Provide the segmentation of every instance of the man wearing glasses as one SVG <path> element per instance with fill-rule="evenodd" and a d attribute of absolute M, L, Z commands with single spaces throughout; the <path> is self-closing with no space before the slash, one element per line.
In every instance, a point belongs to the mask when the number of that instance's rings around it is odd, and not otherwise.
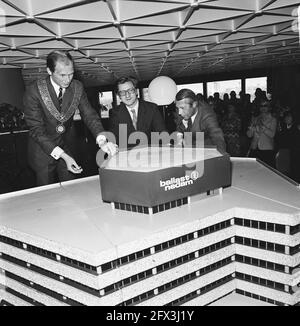
<path fill-rule="evenodd" d="M 148 145 L 151 139 L 151 132 L 157 132 L 159 133 L 167 130 L 162 116 L 156 104 L 139 99 L 137 89 L 137 80 L 133 77 L 123 77 L 118 80 L 116 84 L 116 94 L 121 98 L 121 103 L 118 107 L 111 110 L 110 115 L 109 130 L 116 136 L 116 140 L 120 147 L 125 143 L 127 148 L 137 145 L 139 143 L 130 144 L 128 140 L 131 134 L 137 131 L 142 132 L 147 136 Z M 122 130 L 127 127 L 127 139 L 123 140 L 123 135 L 120 134 L 120 127 L 122 125 Z"/>

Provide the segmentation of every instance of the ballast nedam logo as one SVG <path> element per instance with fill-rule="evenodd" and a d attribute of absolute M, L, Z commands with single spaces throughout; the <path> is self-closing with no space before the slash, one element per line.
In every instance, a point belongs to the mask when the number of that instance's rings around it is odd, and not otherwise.
<path fill-rule="evenodd" d="M 160 182 L 160 188 L 164 188 L 165 192 L 170 191 L 176 189 L 182 188 L 193 185 L 195 181 L 199 178 L 199 174 L 197 171 L 193 171 L 190 176 L 188 175 L 185 176 L 180 178 L 176 178 L 174 177 L 168 180 L 162 181 L 161 179 Z"/>

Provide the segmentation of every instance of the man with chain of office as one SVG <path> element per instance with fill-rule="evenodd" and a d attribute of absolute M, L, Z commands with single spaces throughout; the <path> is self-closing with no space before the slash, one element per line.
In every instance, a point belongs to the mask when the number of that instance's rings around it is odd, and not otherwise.
<path fill-rule="evenodd" d="M 78 81 L 73 79 L 74 73 L 74 63 L 70 54 L 65 51 L 52 51 L 47 58 L 47 71 L 49 76 L 45 79 L 41 79 L 36 81 L 27 88 L 24 98 L 24 112 L 26 122 L 30 130 L 29 133 L 28 148 L 29 164 L 36 174 L 36 180 L 38 186 L 49 184 L 59 181 L 65 181 L 74 179 L 76 175 L 81 174 L 83 170 L 77 163 L 73 157 L 71 149 L 74 145 L 73 115 L 78 108 L 84 122 L 96 139 L 97 143 L 102 150 L 110 155 L 114 155 L 117 151 L 117 146 L 106 139 L 101 121 L 97 113 L 91 106 L 88 100 L 82 84 Z"/>

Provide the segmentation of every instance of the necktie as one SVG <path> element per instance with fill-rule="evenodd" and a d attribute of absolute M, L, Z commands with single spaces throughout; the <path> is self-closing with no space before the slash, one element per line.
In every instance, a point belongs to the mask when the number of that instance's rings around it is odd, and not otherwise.
<path fill-rule="evenodd" d="M 132 116 L 132 120 L 134 128 L 137 129 L 137 117 L 135 109 L 133 109 L 131 110 Z"/>
<path fill-rule="evenodd" d="M 58 99 L 60 110 L 62 108 L 63 96 L 63 88 L 61 87 L 60 86 L 59 91 Z"/>
<path fill-rule="evenodd" d="M 188 125 L 186 130 L 187 132 L 191 132 L 192 128 L 192 120 L 190 117 L 188 120 Z"/>

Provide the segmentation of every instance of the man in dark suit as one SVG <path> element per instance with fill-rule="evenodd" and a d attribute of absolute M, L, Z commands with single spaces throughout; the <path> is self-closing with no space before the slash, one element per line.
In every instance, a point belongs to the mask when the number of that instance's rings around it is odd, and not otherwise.
<path fill-rule="evenodd" d="M 226 146 L 223 133 L 217 122 L 217 118 L 213 110 L 207 105 L 202 103 L 200 104 L 195 93 L 188 89 L 183 89 L 176 94 L 176 105 L 179 115 L 177 123 L 177 129 L 178 145 L 183 142 L 187 145 L 195 145 L 195 137 L 196 132 L 204 132 L 204 145 L 212 145 L 216 146 L 218 150 L 225 154 L 226 150 Z M 183 139 L 185 132 L 191 132 L 194 137 Z M 192 139 L 192 144 L 186 143 L 191 141 Z"/>
<path fill-rule="evenodd" d="M 28 149 L 29 163 L 35 172 L 38 186 L 49 184 L 58 181 L 65 181 L 74 179 L 76 175 L 82 173 L 82 169 L 78 165 L 74 159 L 70 149 L 74 140 L 72 136 L 73 132 L 73 117 L 76 109 L 79 109 L 82 119 L 94 136 L 100 148 L 105 152 L 112 155 L 116 154 L 117 148 L 116 144 L 108 143 L 105 136 L 101 134 L 104 130 L 100 119 L 97 113 L 90 105 L 82 85 L 79 81 L 73 80 L 74 70 L 74 65 L 72 57 L 68 52 L 62 51 L 52 51 L 47 58 L 47 71 L 49 75 L 46 79 L 39 80 L 30 85 L 26 91 L 24 98 L 24 112 L 26 122 L 30 130 L 29 134 Z"/>
<path fill-rule="evenodd" d="M 139 99 L 138 100 L 137 81 L 134 77 L 123 77 L 117 81 L 116 88 L 116 92 L 122 101 L 120 105 L 110 111 L 109 129 L 115 136 L 120 147 L 129 148 L 138 145 L 137 143 L 132 144 L 128 142 L 130 135 L 137 131 L 144 133 L 147 138 L 146 140 L 148 144 L 151 142 L 151 133 L 156 132 L 160 133 L 167 130 L 162 116 L 156 104 Z M 120 125 L 124 132 L 125 126 L 127 129 L 127 138 L 125 132 L 120 135 Z M 138 144 L 140 145 L 146 145 L 146 144 Z"/>

